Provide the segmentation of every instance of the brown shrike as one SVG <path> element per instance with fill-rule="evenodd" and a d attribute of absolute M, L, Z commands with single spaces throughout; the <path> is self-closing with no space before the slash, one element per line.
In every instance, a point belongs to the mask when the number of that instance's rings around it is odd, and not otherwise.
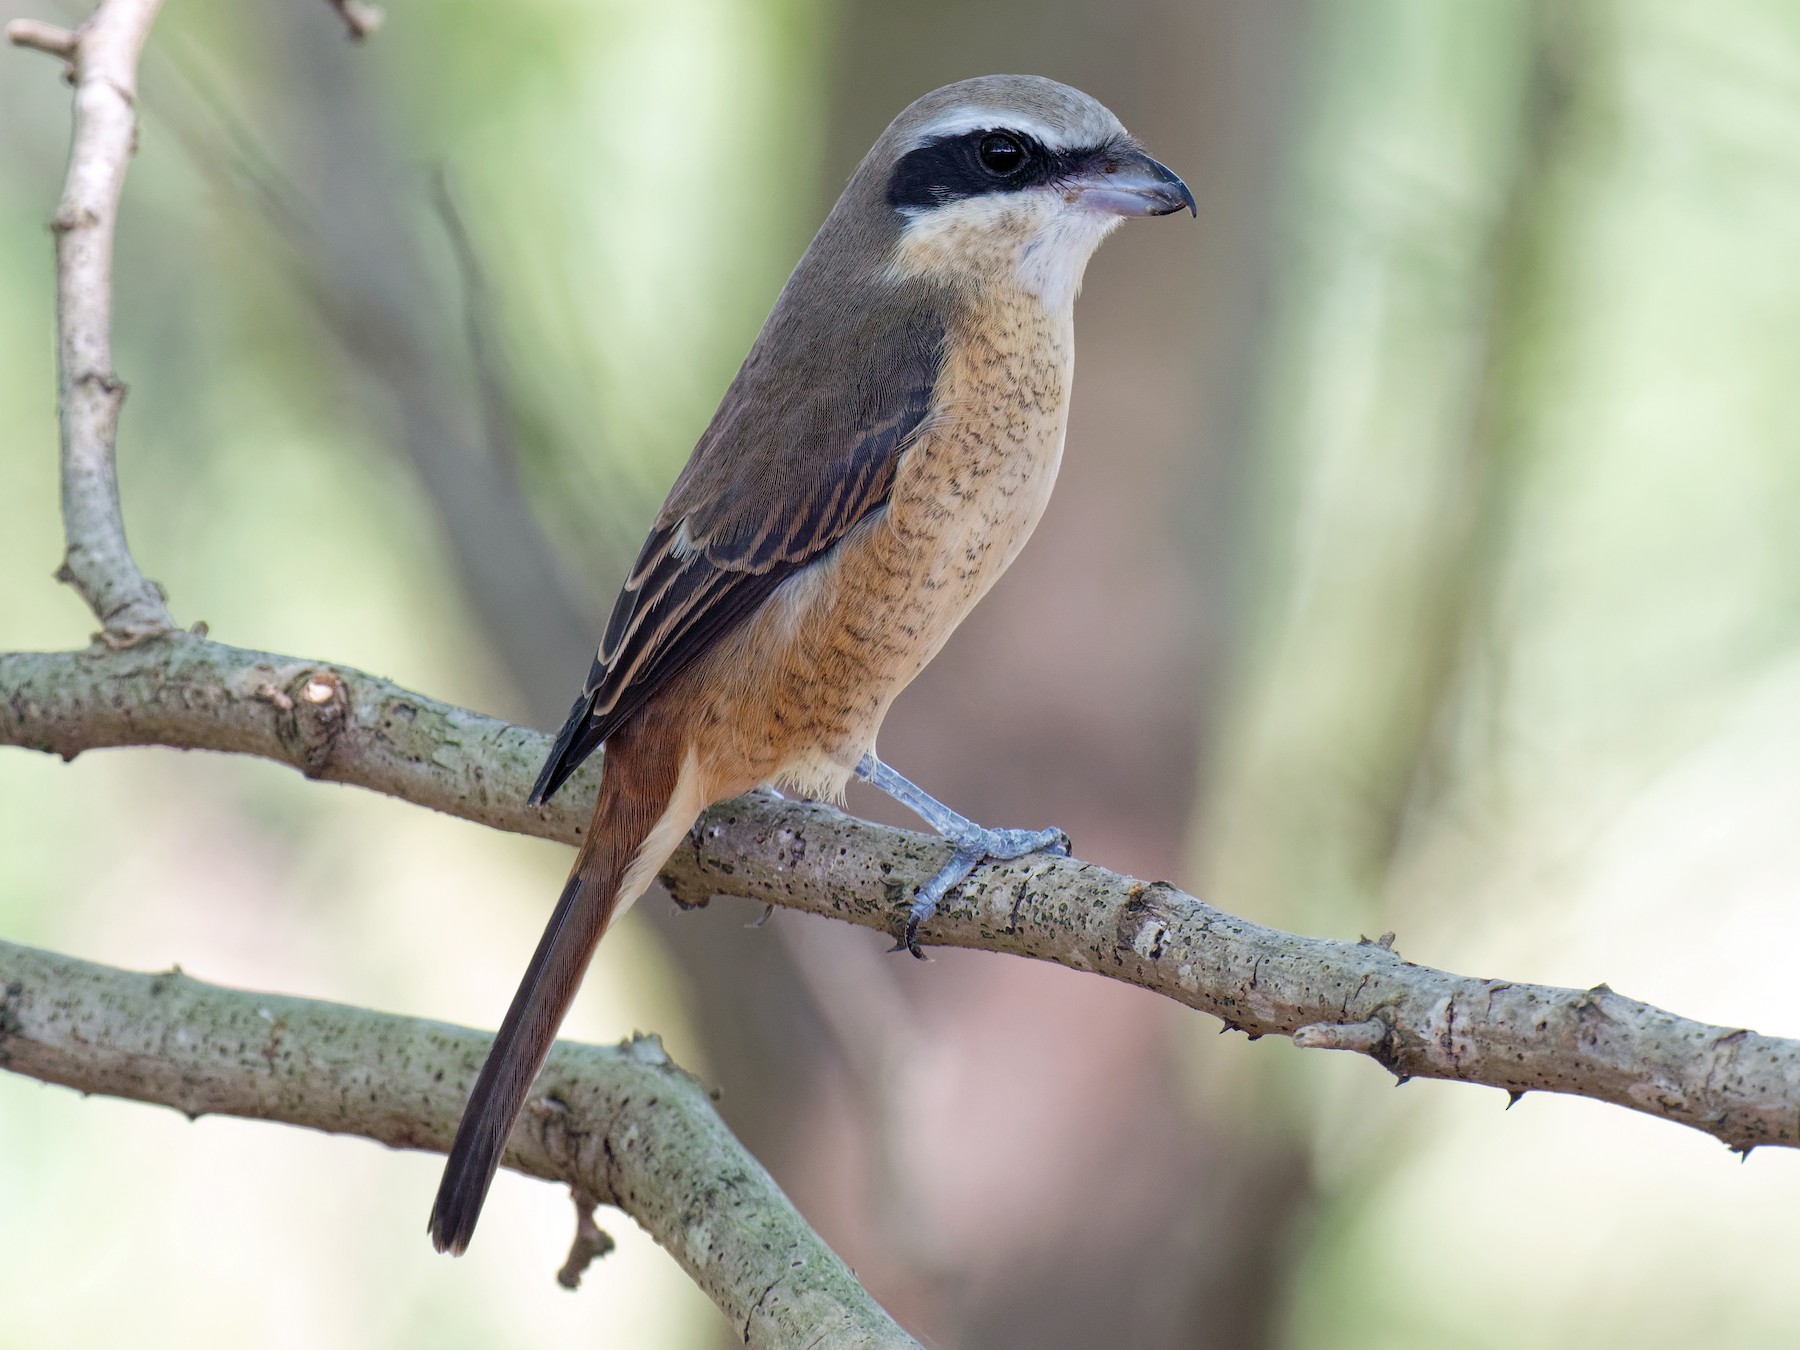
<path fill-rule="evenodd" d="M 605 761 L 591 828 L 472 1092 L 447 1163 L 429 1226 L 438 1250 L 464 1251 L 511 1131 L 604 929 L 643 892 L 705 807 L 769 783 L 836 800 L 853 774 L 895 796 L 958 846 L 953 860 L 918 892 L 900 941 L 917 955 L 917 926 L 981 861 L 1069 847 L 1061 831 L 987 830 L 945 808 L 874 757 L 875 734 L 888 708 L 1016 556 L 1045 508 L 1063 449 L 1073 363 L 1073 305 L 1089 256 L 1123 218 L 1194 210 L 1193 196 L 1178 176 L 1147 155 L 1106 108 L 1082 92 L 1040 77 L 990 76 L 948 85 L 908 106 L 870 150 L 804 255 L 666 501 L 617 600 L 593 667 L 532 793 L 543 802 L 604 742 Z"/>

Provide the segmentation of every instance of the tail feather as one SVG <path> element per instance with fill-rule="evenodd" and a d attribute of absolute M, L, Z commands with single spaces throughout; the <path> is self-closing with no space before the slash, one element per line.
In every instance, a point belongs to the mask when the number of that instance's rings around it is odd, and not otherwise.
<path fill-rule="evenodd" d="M 593 717 L 596 696 L 585 692 L 574 703 L 554 742 L 551 750 L 527 799 L 528 806 L 546 803 L 603 741 Z"/>
<path fill-rule="evenodd" d="M 611 746 L 590 831 L 472 1090 L 447 1161 L 428 1227 L 436 1250 L 461 1254 L 467 1247 L 508 1140 L 599 941 L 614 914 L 646 888 L 692 818 L 671 825 L 670 815 L 684 808 L 676 801 L 681 765 L 667 747 L 621 736 Z"/>

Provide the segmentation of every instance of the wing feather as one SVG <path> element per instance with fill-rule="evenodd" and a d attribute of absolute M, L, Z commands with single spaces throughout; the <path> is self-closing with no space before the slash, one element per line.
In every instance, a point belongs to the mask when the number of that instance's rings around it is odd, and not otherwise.
<path fill-rule="evenodd" d="M 534 804 L 550 797 L 587 757 L 664 685 L 752 615 L 783 582 L 819 558 L 888 499 L 899 458 L 926 421 L 943 360 L 945 319 L 937 306 L 921 302 L 901 311 L 846 305 L 835 323 L 810 323 L 777 308 L 666 501 L 614 606 L 599 653 L 530 797 Z"/>

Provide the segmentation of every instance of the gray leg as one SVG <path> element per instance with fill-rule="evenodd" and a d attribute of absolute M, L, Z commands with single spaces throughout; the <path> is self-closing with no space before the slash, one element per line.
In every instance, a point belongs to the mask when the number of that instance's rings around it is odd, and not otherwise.
<path fill-rule="evenodd" d="M 930 917 L 939 902 L 985 860 L 1008 861 L 1040 850 L 1067 856 L 1071 845 L 1068 836 L 1059 829 L 1032 831 L 1017 829 L 986 829 L 947 807 L 870 754 L 864 756 L 855 769 L 856 776 L 884 792 L 920 816 L 938 832 L 958 847 L 952 859 L 918 890 L 900 939 L 893 950 L 908 950 L 923 960 L 916 933 L 921 923 Z"/>

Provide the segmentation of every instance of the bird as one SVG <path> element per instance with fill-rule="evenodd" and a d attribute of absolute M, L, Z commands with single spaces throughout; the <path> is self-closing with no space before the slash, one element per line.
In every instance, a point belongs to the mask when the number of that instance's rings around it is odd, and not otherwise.
<path fill-rule="evenodd" d="M 1126 218 L 1198 211 L 1192 192 L 1091 95 L 1041 76 L 991 75 L 953 83 L 914 100 L 876 140 L 806 249 L 658 515 L 618 596 L 590 671 L 528 799 L 545 803 L 596 748 L 606 746 L 597 800 L 570 874 L 471 1092 L 450 1151 L 428 1227 L 437 1250 L 466 1250 L 509 1137 L 604 930 L 646 890 L 706 806 L 763 787 L 839 802 L 852 775 L 896 797 L 956 846 L 952 860 L 916 893 L 895 948 L 921 956 L 917 933 L 941 899 L 985 861 L 1070 849 L 1061 830 L 987 830 L 938 802 L 875 757 L 875 735 L 889 707 L 1018 554 L 1044 510 L 1063 451 L 1073 369 L 1073 306 L 1090 256 Z"/>

